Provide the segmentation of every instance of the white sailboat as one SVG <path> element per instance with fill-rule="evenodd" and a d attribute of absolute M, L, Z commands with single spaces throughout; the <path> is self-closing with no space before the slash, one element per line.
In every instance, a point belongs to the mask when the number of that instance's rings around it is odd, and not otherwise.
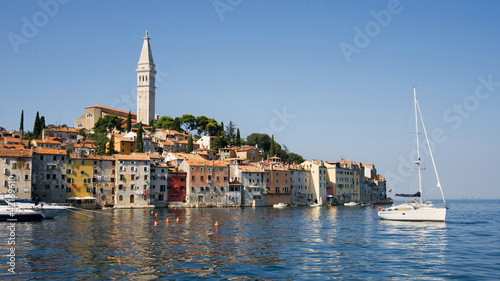
<path fill-rule="evenodd" d="M 413 200 L 409 203 L 406 203 L 399 205 L 386 208 L 379 207 L 378 215 L 381 219 L 401 221 L 433 221 L 444 222 L 446 217 L 447 207 L 438 174 L 434 159 L 430 145 L 420 109 L 416 95 L 416 89 L 414 86 L 414 99 L 415 117 L 416 139 L 417 160 L 415 162 L 418 172 L 418 177 L 419 191 L 414 194 L 396 194 L 396 196 L 405 197 L 418 197 L 418 201 Z M 424 203 L 422 197 L 422 180 L 419 136 L 418 116 L 420 119 L 427 144 L 437 181 L 437 186 L 440 190 L 443 202 L 446 207 L 440 208 L 436 207 L 430 202 Z"/>

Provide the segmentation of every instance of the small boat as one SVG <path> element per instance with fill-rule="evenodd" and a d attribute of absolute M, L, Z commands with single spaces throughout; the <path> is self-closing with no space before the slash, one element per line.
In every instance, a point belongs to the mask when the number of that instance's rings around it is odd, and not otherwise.
<path fill-rule="evenodd" d="M 19 203 L 15 202 L 15 198 L 12 198 L 7 195 L 0 198 L 0 221 L 15 222 L 35 221 L 44 219 L 45 217 L 42 211 L 33 205 L 27 205 L 23 203 Z"/>
<path fill-rule="evenodd" d="M 40 210 L 43 214 L 45 219 L 52 219 L 56 216 L 63 214 L 73 208 L 71 204 L 57 203 L 51 203 L 39 202 L 32 200 L 28 199 L 20 198 L 16 196 L 2 194 L 0 196 L 0 200 L 7 200 L 11 203 L 15 203 L 19 207 L 26 209 L 35 209 Z"/>
<path fill-rule="evenodd" d="M 319 203 L 315 203 L 317 204 L 312 204 L 308 206 L 310 207 L 320 207 L 323 205 Z"/>
<path fill-rule="evenodd" d="M 344 203 L 344 206 L 358 206 L 359 204 L 359 203 L 352 201 L 348 203 Z"/>
<path fill-rule="evenodd" d="M 273 207 L 276 208 L 284 208 L 288 207 L 288 204 L 284 203 L 276 203 L 278 204 L 273 204 Z"/>
<path fill-rule="evenodd" d="M 414 86 L 413 90 L 415 115 L 416 157 L 415 163 L 417 167 L 418 177 L 419 191 L 413 194 L 396 194 L 396 196 L 409 198 L 410 197 L 415 197 L 419 199 L 419 201 L 413 200 L 409 203 L 405 203 L 387 208 L 379 207 L 378 211 L 378 215 L 381 219 L 399 221 L 430 221 L 445 222 L 446 214 L 448 208 L 446 203 L 440 182 L 431 148 L 416 95 L 416 90 Z M 445 206 L 444 208 L 435 207 L 431 202 L 424 203 L 422 197 L 422 181 L 419 134 L 419 126 L 418 117 L 420 117 L 420 121 L 427 144 L 429 155 L 433 165 L 437 181 L 436 185 L 441 192 L 442 199 Z"/>

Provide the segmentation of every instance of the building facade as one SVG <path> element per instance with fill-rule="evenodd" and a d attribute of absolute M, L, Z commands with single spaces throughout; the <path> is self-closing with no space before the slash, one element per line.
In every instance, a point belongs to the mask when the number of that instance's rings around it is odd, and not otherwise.
<path fill-rule="evenodd" d="M 14 195 L 15 195 L 21 198 L 32 198 L 32 154 L 31 150 L 23 149 L 0 149 L 0 169 L 3 173 L 2 181 L 2 185 L 0 192 L 4 194 L 9 193 L 9 189 L 14 191 Z"/>
<path fill-rule="evenodd" d="M 146 31 L 140 57 L 136 71 L 137 73 L 137 122 L 147 125 L 152 121 L 155 121 L 155 76 L 156 72 L 150 45 L 149 42 L 148 32 Z"/>

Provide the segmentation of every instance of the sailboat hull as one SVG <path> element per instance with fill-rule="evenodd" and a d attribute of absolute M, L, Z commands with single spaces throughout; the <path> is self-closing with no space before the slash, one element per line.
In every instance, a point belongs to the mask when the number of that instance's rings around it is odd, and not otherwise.
<path fill-rule="evenodd" d="M 386 220 L 403 221 L 426 221 L 445 222 L 447 208 L 440 208 L 420 206 L 419 207 L 411 206 L 409 207 L 395 207 L 387 208 L 383 209 L 378 212 L 378 216 L 382 219 Z"/>

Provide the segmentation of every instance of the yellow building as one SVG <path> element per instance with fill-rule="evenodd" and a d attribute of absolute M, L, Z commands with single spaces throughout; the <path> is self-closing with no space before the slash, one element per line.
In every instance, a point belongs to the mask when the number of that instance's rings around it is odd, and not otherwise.
<path fill-rule="evenodd" d="M 92 184 L 93 176 L 93 160 L 82 157 L 78 157 L 71 155 L 68 161 L 66 173 L 67 181 L 66 196 L 66 200 L 70 200 L 75 204 L 91 204 L 95 203 L 94 193 Z"/>
<path fill-rule="evenodd" d="M 115 133 L 114 138 L 114 148 L 119 154 L 126 155 L 130 155 L 134 152 L 135 148 L 135 143 L 133 139 L 131 138 L 125 137 L 121 135 Z"/>

